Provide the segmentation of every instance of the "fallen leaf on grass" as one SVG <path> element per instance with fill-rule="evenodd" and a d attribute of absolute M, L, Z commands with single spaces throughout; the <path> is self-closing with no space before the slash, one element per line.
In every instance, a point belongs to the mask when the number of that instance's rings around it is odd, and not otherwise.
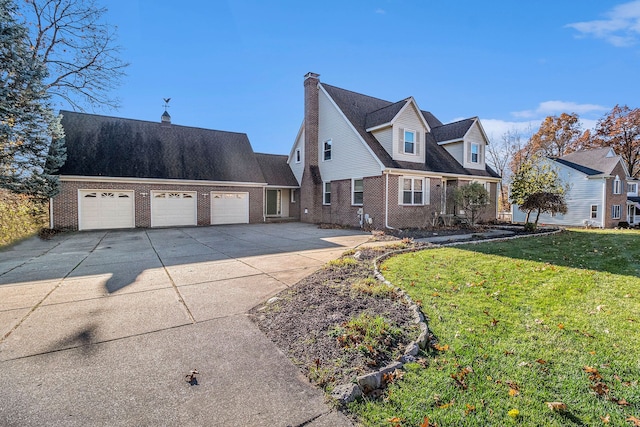
<path fill-rule="evenodd" d="M 617 399 L 616 403 L 621 406 L 629 406 L 630 404 L 623 398 L 618 400 Z"/>
<path fill-rule="evenodd" d="M 595 384 L 588 386 L 593 390 L 600 396 L 607 394 L 609 392 L 609 388 L 605 383 L 601 382 L 596 382 Z"/>
<path fill-rule="evenodd" d="M 420 425 L 419 427 L 438 427 L 438 424 L 436 423 L 430 423 L 429 419 L 428 417 L 424 417 L 423 421 Z"/>
<path fill-rule="evenodd" d="M 472 405 L 466 404 L 465 415 L 467 415 L 472 412 L 474 412 L 476 408 Z"/>
<path fill-rule="evenodd" d="M 434 349 L 438 351 L 445 351 L 449 350 L 449 346 L 450 345 L 446 344 L 443 346 L 438 343 L 435 343 L 433 346 Z"/>
<path fill-rule="evenodd" d="M 560 323 L 556 326 L 560 329 L 564 329 L 564 324 Z"/>
<path fill-rule="evenodd" d="M 610 414 L 606 414 L 606 416 L 604 417 L 600 417 L 603 423 L 606 424 L 610 423 Z"/>
<path fill-rule="evenodd" d="M 563 412 L 567 410 L 567 406 L 565 403 L 561 402 L 545 402 L 549 409 L 555 412 Z"/>
<path fill-rule="evenodd" d="M 512 388 L 510 388 L 509 391 L 509 396 L 513 397 L 518 395 L 519 393 L 519 391 Z"/>
<path fill-rule="evenodd" d="M 536 362 L 540 364 L 546 364 L 547 362 L 543 359 L 537 359 Z"/>
<path fill-rule="evenodd" d="M 400 427 L 403 420 L 401 418 L 397 417 L 395 417 L 387 419 L 387 423 L 388 422 L 394 427 Z"/>
<path fill-rule="evenodd" d="M 638 427 L 640 427 L 640 419 L 639 419 L 634 416 L 631 416 L 627 418 L 626 421 L 629 421 L 633 423 L 633 426 Z"/>

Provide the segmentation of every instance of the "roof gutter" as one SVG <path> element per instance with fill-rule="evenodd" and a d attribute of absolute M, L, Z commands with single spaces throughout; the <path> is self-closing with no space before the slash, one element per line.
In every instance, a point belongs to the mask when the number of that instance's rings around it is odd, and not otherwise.
<path fill-rule="evenodd" d="M 463 175 L 451 173 L 440 173 L 425 171 L 406 169 L 388 168 L 383 171 L 383 173 L 388 173 L 400 175 L 416 175 L 428 177 L 441 178 L 475 179 L 486 180 L 484 181 L 500 182 L 502 178 L 491 177 L 487 176 L 471 175 Z"/>
<path fill-rule="evenodd" d="M 176 185 L 211 186 L 247 187 L 265 187 L 269 185 L 265 182 L 248 182 L 226 181 L 187 180 L 179 179 L 138 178 L 132 177 L 118 177 L 96 176 L 84 176 L 60 175 L 59 180 L 63 182 L 73 181 L 82 182 L 105 182 L 123 184 L 153 184 Z"/>

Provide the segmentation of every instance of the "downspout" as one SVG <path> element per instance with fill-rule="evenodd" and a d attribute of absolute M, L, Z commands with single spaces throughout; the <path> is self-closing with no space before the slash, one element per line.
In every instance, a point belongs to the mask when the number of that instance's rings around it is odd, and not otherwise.
<path fill-rule="evenodd" d="M 49 228 L 52 229 L 54 228 L 53 215 L 53 198 L 49 198 L 49 219 L 50 223 Z"/>
<path fill-rule="evenodd" d="M 602 188 L 602 215 L 600 223 L 600 228 L 603 229 L 605 228 L 607 211 L 609 207 L 607 204 L 607 182 L 606 178 L 603 179 Z"/>
<path fill-rule="evenodd" d="M 395 230 L 395 228 L 391 227 L 388 222 L 389 210 L 388 192 L 389 184 L 389 175 L 388 171 L 384 171 L 384 172 L 386 176 L 385 195 L 385 228 L 393 230 Z"/>
<path fill-rule="evenodd" d="M 263 187 L 263 223 L 266 223 L 266 199 L 267 195 L 266 193 L 267 189 L 266 187 L 267 186 Z"/>

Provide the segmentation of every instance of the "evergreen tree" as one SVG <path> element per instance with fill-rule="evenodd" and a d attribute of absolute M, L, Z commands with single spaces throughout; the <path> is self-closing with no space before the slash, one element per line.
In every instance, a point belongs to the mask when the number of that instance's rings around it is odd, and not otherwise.
<path fill-rule="evenodd" d="M 47 75 L 47 70 L 43 63 L 31 54 L 27 29 L 15 19 L 17 9 L 13 0 L 0 0 L 0 92 L 0 185 L 15 192 L 27 194 L 44 200 L 56 194 L 58 190 L 58 178 L 52 175 L 62 164 L 66 157 L 63 140 L 64 136 L 59 116 L 54 114 L 46 88 L 43 82 Z"/>

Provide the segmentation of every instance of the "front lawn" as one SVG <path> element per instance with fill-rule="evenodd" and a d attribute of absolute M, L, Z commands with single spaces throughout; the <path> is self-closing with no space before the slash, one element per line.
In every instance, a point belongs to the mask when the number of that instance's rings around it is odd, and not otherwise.
<path fill-rule="evenodd" d="M 390 258 L 380 267 L 385 277 L 408 292 L 413 299 L 420 302 L 438 343 L 415 363 L 408 364 L 403 379 L 391 385 L 382 400 L 356 402 L 349 407 L 367 426 L 501 426 L 505 425 L 552 426 L 590 425 L 640 426 L 640 233 L 636 231 L 592 231 L 572 230 L 557 235 L 419 251 Z"/>

